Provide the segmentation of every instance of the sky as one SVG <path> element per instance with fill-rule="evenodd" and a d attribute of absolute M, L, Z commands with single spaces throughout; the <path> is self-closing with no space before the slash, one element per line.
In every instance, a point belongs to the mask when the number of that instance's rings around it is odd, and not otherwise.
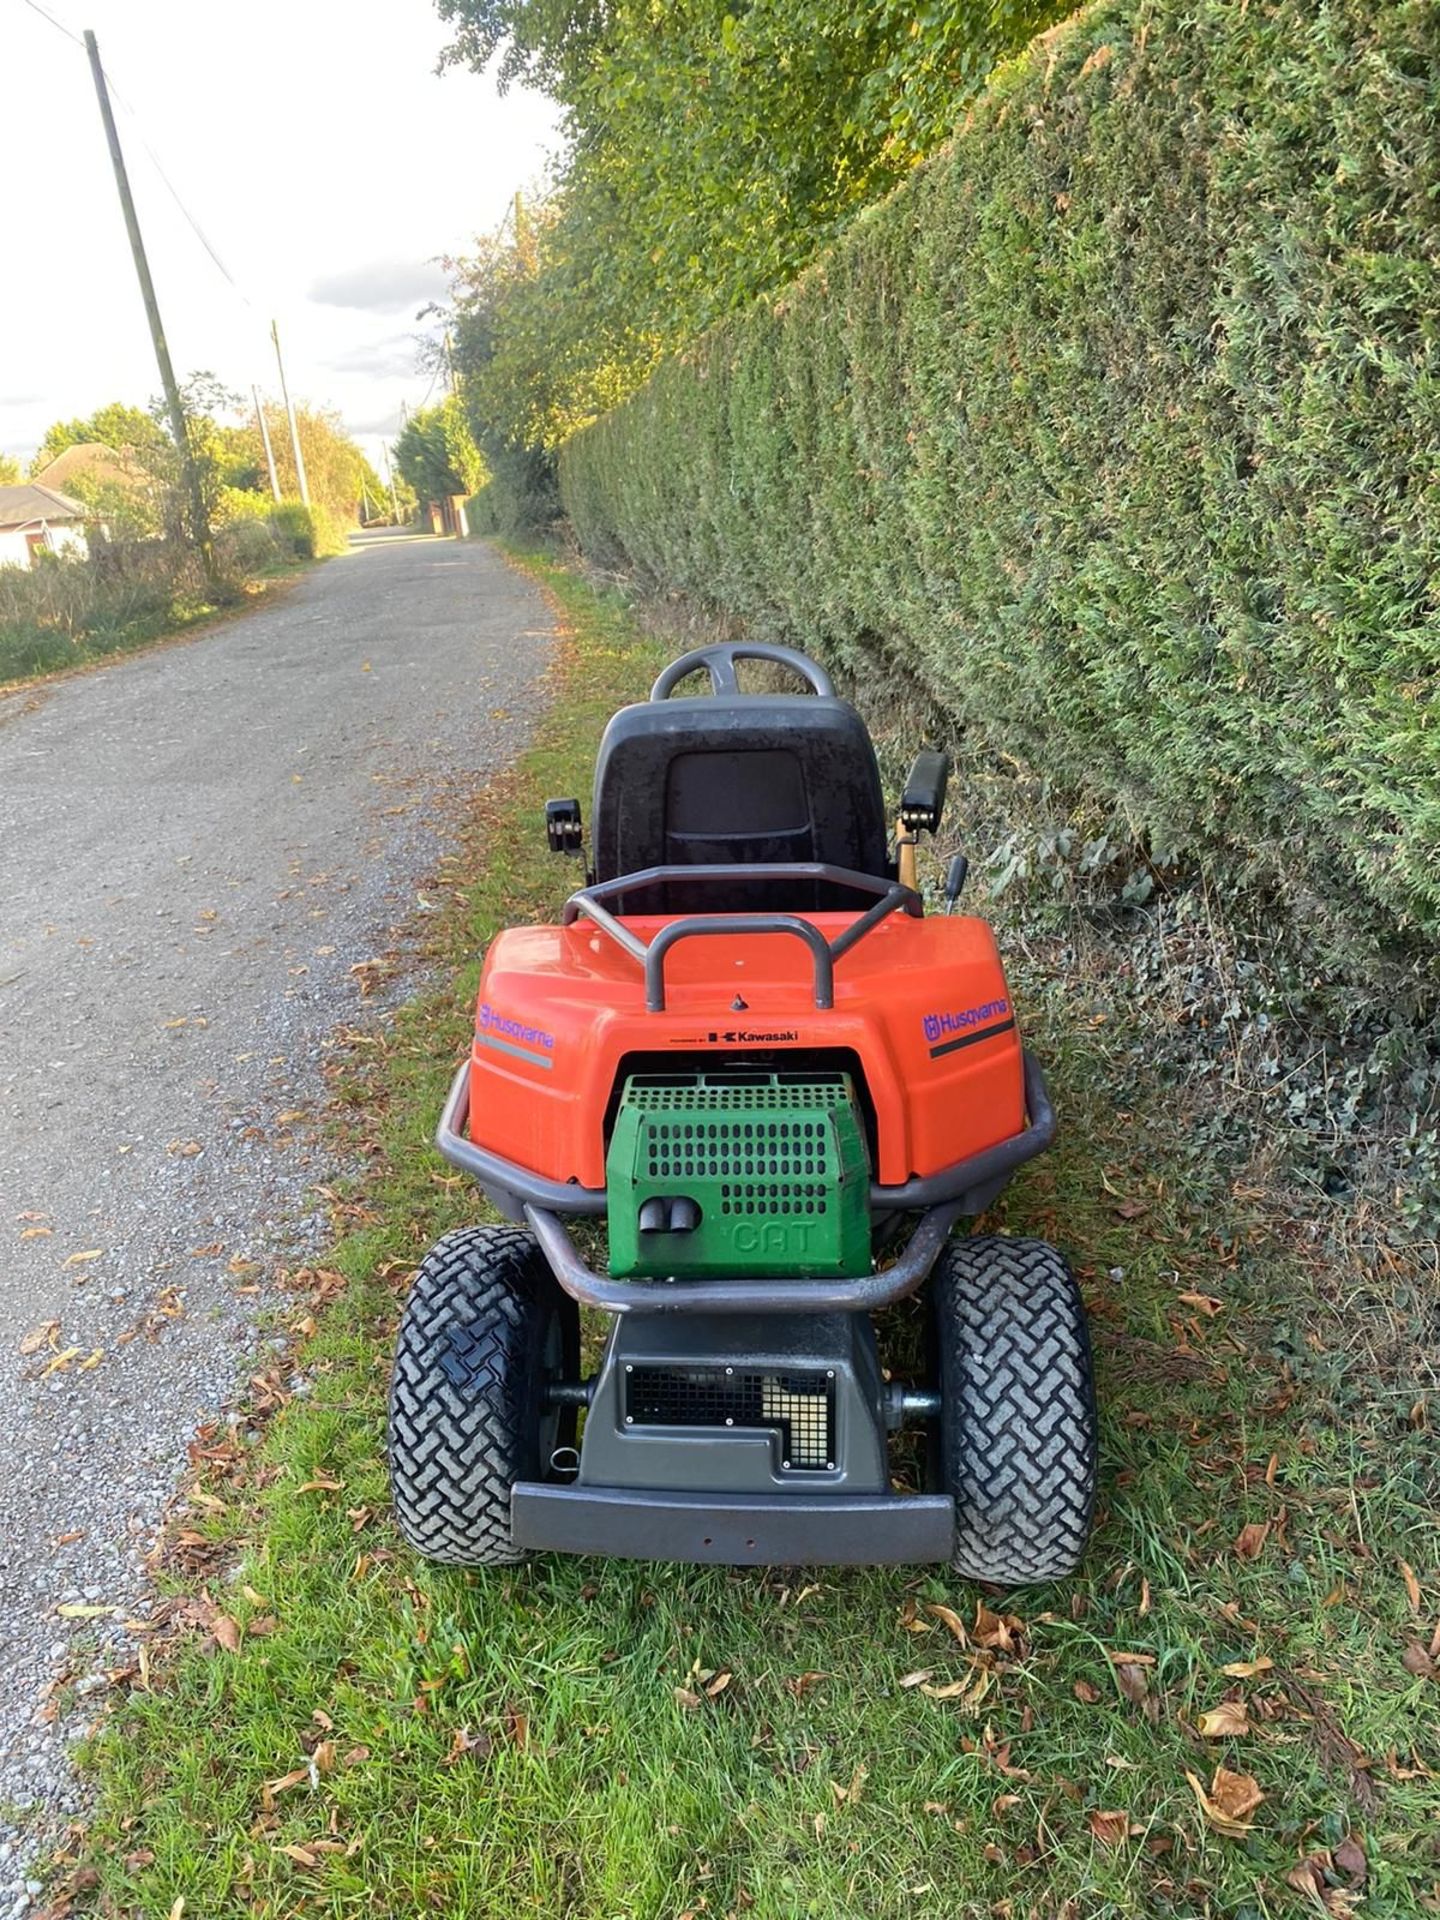
<path fill-rule="evenodd" d="M 560 143 L 554 106 L 542 96 L 513 89 L 502 99 L 487 76 L 434 70 L 447 33 L 429 0 L 99 0 L 44 0 L 45 10 L 78 40 L 87 26 L 97 34 L 173 363 L 179 378 L 204 369 L 239 391 L 278 394 L 269 321 L 278 320 L 292 398 L 335 407 L 375 464 L 398 428 L 401 404 L 422 405 L 432 378 L 417 365 L 417 339 L 436 324 L 415 316 L 446 291 L 438 260 L 500 224 L 515 192 L 535 186 Z M 115 400 L 148 405 L 160 386 L 85 52 L 23 0 L 0 0 L 0 112 L 5 190 L 0 196 L 0 450 L 27 461 L 48 425 Z M 146 144 L 236 285 L 228 284 L 162 180 Z"/>

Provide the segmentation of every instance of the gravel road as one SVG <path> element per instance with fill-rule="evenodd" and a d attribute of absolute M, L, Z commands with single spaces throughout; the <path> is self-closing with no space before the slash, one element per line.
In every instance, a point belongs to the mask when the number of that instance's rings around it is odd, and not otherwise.
<path fill-rule="evenodd" d="M 374 957 L 409 910 L 438 847 L 434 801 L 443 780 L 488 773 L 513 758 L 538 710 L 554 629 L 541 599 L 485 546 L 393 536 L 368 541 L 305 577 L 280 600 L 196 640 L 0 700 L 0 1367 L 0 1920 L 27 1907 L 26 1856 L 77 1801 L 61 1729 L 45 1703 L 59 1677 L 100 1692 L 105 1622 L 56 1609 L 143 1606 L 142 1551 L 184 1464 L 187 1439 L 223 1402 L 256 1344 L 255 1309 L 230 1263 L 261 1252 L 298 1260 L 322 1244 L 314 1185 L 331 1171 L 295 1116 L 318 1108 L 324 1042 L 360 1005 L 353 965 Z"/>

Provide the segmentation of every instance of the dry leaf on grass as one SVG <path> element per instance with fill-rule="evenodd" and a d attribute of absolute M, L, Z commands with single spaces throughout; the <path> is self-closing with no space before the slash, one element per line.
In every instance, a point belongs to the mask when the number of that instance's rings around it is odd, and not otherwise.
<path fill-rule="evenodd" d="M 1243 1526 L 1234 1544 L 1234 1551 L 1237 1557 L 1244 1560 L 1256 1560 L 1262 1551 L 1270 1531 L 1270 1523 L 1249 1522 Z"/>
<path fill-rule="evenodd" d="M 937 1603 L 927 1603 L 926 1610 L 945 1625 L 962 1647 L 968 1645 L 968 1634 L 958 1614 L 949 1606 Z"/>
<path fill-rule="evenodd" d="M 1268 1657 L 1261 1657 L 1251 1661 L 1240 1661 L 1228 1663 L 1221 1667 L 1220 1672 L 1227 1677 L 1242 1679 L 1251 1678 L 1273 1669 L 1274 1661 Z"/>
<path fill-rule="evenodd" d="M 1091 1682 L 1081 1679 L 1075 1682 L 1073 1690 L 1076 1699 L 1082 1703 L 1088 1705 L 1097 1703 L 1101 1697 L 1100 1691 Z"/>
<path fill-rule="evenodd" d="M 1215 1708 L 1200 1714 L 1197 1724 L 1199 1733 L 1206 1739 L 1219 1739 L 1245 1736 L 1251 1730 L 1244 1701 L 1224 1700 Z"/>
<path fill-rule="evenodd" d="M 1436 1677 L 1437 1671 L 1436 1662 L 1424 1645 L 1417 1641 L 1412 1641 L 1406 1647 L 1401 1657 L 1401 1663 L 1407 1672 L 1415 1677 L 1423 1679 L 1431 1679 Z"/>
<path fill-rule="evenodd" d="M 1334 1866 L 1345 1875 L 1353 1887 L 1361 1886 L 1368 1875 L 1368 1861 L 1365 1852 L 1353 1836 L 1349 1836 L 1333 1850 L 1332 1858 Z"/>
<path fill-rule="evenodd" d="M 1398 1564 L 1404 1582 L 1411 1611 L 1417 1615 L 1421 1612 L 1422 1598 L 1420 1585 L 1412 1567 L 1402 1559 Z"/>
<path fill-rule="evenodd" d="M 1088 1822 L 1091 1835 L 1103 1845 L 1110 1847 L 1121 1846 L 1130 1835 L 1130 1817 L 1127 1810 L 1095 1810 L 1090 1813 Z"/>
<path fill-rule="evenodd" d="M 1002 1653 L 1023 1655 L 1025 1651 L 1026 1624 L 1017 1616 L 996 1614 L 982 1602 L 977 1602 L 975 1622 L 970 1634 L 977 1646 Z"/>
<path fill-rule="evenodd" d="M 236 1621 L 231 1617 L 218 1613 L 211 1623 L 210 1630 L 218 1645 L 231 1654 L 238 1653 L 241 1642 L 241 1631 Z"/>
<path fill-rule="evenodd" d="M 1230 1837 L 1241 1837 L 1251 1831 L 1253 1824 L 1249 1817 L 1266 1798 L 1252 1776 L 1233 1772 L 1221 1766 L 1216 1767 L 1208 1793 L 1197 1775 L 1187 1771 L 1185 1776 L 1195 1794 L 1206 1821 L 1217 1831 Z"/>

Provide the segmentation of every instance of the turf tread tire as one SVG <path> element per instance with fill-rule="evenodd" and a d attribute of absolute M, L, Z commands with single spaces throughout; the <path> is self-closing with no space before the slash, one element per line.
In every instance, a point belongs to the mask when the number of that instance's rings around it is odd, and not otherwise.
<path fill-rule="evenodd" d="M 1043 1241 L 979 1236 L 951 1243 L 936 1270 L 933 1291 L 942 1407 L 940 1441 L 942 1479 L 956 1501 L 956 1542 L 952 1565 L 965 1577 L 1010 1587 L 1058 1579 L 1073 1573 L 1083 1553 L 1093 1516 L 1097 1460 L 1097 1420 L 1089 1335 L 1078 1289 L 1064 1257 Z"/>
<path fill-rule="evenodd" d="M 398 1334 L 389 1395 L 388 1450 L 394 1512 L 402 1536 L 426 1559 L 450 1565 L 506 1565 L 524 1559 L 511 1535 L 510 1494 L 516 1479 L 539 1476 L 539 1408 L 544 1347 L 551 1320 L 560 1315 L 567 1368 L 573 1372 L 576 1338 L 574 1310 L 561 1294 L 533 1236 L 516 1228 L 472 1227 L 449 1232 L 426 1255 L 407 1299 Z"/>

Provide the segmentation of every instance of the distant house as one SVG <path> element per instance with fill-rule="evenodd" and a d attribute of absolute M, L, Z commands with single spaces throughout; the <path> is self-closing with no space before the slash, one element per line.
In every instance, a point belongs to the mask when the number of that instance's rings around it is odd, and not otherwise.
<path fill-rule="evenodd" d="M 93 442 L 69 444 L 42 469 L 33 472 L 34 484 L 81 497 L 87 502 L 98 501 L 122 506 L 148 498 L 154 492 L 154 480 L 128 450 L 115 450 L 104 443 Z"/>
<path fill-rule="evenodd" d="M 0 564 L 29 568 L 36 552 L 84 555 L 88 550 L 84 530 L 87 510 L 78 500 L 47 486 L 34 483 L 0 486 Z"/>

